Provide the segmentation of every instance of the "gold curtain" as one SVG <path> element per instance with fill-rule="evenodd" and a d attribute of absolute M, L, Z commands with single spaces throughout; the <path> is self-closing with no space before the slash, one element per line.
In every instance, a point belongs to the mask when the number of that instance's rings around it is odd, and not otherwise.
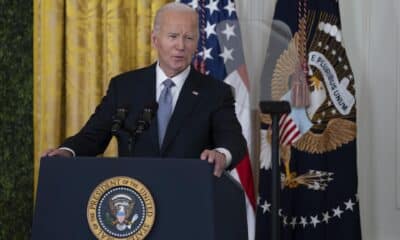
<path fill-rule="evenodd" d="M 40 155 L 47 149 L 57 147 L 65 137 L 75 134 L 81 128 L 100 101 L 106 90 L 111 77 L 125 71 L 145 66 L 155 61 L 156 53 L 152 50 L 150 40 L 151 27 L 156 10 L 169 0 L 34 0 L 34 151 L 35 155 L 34 164 L 35 190 L 37 185 Z M 106 152 L 106 156 L 116 156 L 115 142 L 109 146 Z"/>

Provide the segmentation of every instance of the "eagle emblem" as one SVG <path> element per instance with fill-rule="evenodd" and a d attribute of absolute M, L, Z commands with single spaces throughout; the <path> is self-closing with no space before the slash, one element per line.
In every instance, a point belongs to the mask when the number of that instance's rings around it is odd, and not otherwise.
<path fill-rule="evenodd" d="M 125 194 L 117 194 L 109 199 L 109 208 L 115 220 L 111 223 L 116 227 L 117 230 L 122 231 L 126 230 L 126 228 L 130 229 L 135 220 L 137 220 L 138 216 L 138 214 L 131 214 L 133 213 L 133 209 L 135 204 L 133 199 L 127 195 Z"/>

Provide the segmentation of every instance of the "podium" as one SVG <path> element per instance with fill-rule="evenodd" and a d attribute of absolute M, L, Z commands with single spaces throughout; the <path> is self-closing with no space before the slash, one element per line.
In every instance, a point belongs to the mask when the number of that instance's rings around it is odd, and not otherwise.
<path fill-rule="evenodd" d="M 63 239 L 74 240 L 87 239 L 142 239 L 140 231 L 134 236 L 122 235 L 135 226 L 132 222 L 138 223 L 140 218 L 145 219 L 139 214 L 133 215 L 133 206 L 137 206 L 138 211 L 150 213 L 151 217 L 141 221 L 145 223 L 150 218 L 152 226 L 144 239 L 157 240 L 225 240 L 247 240 L 247 229 L 244 193 L 240 185 L 225 172 L 220 178 L 213 176 L 213 165 L 198 159 L 164 159 L 142 158 L 112 158 L 78 157 L 76 158 L 42 158 L 32 231 L 32 240 Z M 145 206 L 154 203 L 145 211 L 141 211 L 145 208 L 138 203 L 127 204 L 131 200 L 120 201 L 116 198 L 126 195 L 118 193 L 119 189 L 113 183 L 131 184 L 127 179 L 133 179 L 144 186 L 148 193 L 138 190 L 139 194 L 146 195 L 142 199 Z M 116 232 L 123 234 L 110 237 L 104 235 L 108 230 L 102 228 L 103 220 L 96 219 L 102 216 L 113 222 L 111 223 L 120 226 Z M 153 202 L 146 200 L 149 192 L 152 197 Z M 91 208 L 95 209 L 94 214 L 89 212 Z M 135 181 L 131 186 L 137 186 Z M 93 226 L 92 220 L 96 222 Z"/>

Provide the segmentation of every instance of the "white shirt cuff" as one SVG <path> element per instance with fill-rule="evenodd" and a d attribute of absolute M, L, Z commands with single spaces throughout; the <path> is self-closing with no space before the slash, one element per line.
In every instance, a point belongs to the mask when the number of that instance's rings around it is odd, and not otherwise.
<path fill-rule="evenodd" d="M 225 148 L 216 148 L 213 150 L 215 150 L 225 155 L 226 159 L 226 163 L 225 168 L 229 167 L 232 161 L 232 156 L 229 150 Z"/>
<path fill-rule="evenodd" d="M 72 156 L 75 157 L 76 155 L 74 151 L 74 150 L 71 149 L 67 147 L 60 147 L 59 149 L 61 150 L 65 150 L 70 152 L 71 154 L 72 152 Z"/>

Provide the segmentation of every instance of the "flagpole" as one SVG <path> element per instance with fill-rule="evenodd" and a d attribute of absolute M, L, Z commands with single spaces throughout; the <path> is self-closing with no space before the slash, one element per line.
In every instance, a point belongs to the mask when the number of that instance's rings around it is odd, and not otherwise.
<path fill-rule="evenodd" d="M 279 160 L 279 119 L 281 115 L 290 112 L 290 104 L 285 101 L 260 101 L 260 108 L 263 113 L 271 115 L 272 123 L 272 137 L 271 156 L 272 170 L 271 172 L 272 176 L 271 187 L 272 191 L 271 202 L 271 240 L 280 240 L 280 222 L 279 218 L 280 198 L 281 181 L 280 177 Z"/>

